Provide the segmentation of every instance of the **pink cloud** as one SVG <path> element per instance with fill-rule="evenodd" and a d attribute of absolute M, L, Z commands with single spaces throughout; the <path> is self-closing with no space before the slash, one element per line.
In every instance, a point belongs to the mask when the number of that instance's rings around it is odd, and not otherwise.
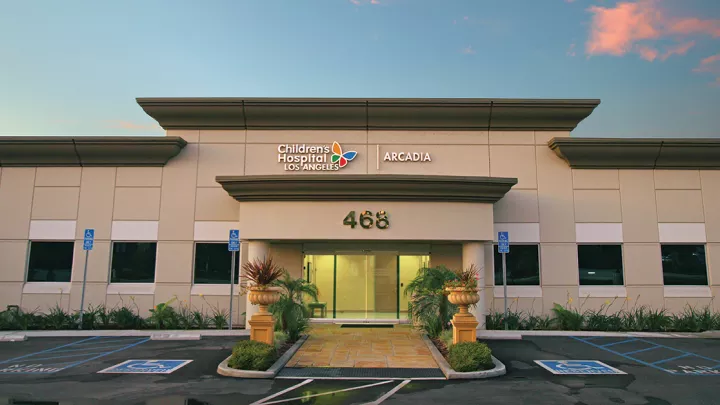
<path fill-rule="evenodd" d="M 109 127 L 129 130 L 144 131 L 162 129 L 157 123 L 151 124 L 138 123 L 127 121 L 109 121 Z"/>
<path fill-rule="evenodd" d="M 688 51 L 691 48 L 695 45 L 695 41 L 689 41 L 691 42 L 684 43 L 667 49 L 660 58 L 661 60 L 665 60 L 673 55 L 685 55 Z"/>
<path fill-rule="evenodd" d="M 476 52 L 476 51 L 472 49 L 472 46 L 468 46 L 465 48 L 463 48 L 461 52 L 464 54 L 475 54 Z"/>
<path fill-rule="evenodd" d="M 705 58 L 701 60 L 699 65 L 693 69 L 693 72 L 700 73 L 709 73 L 716 76 L 715 80 L 712 84 L 716 86 L 720 86 L 720 53 Z"/>
<path fill-rule="evenodd" d="M 377 5 L 381 4 L 380 1 L 381 0 L 349 0 L 351 4 L 357 5 L 368 4 Z"/>
<path fill-rule="evenodd" d="M 631 52 L 637 52 L 644 58 L 648 60 L 654 60 L 657 56 L 650 58 L 653 53 L 649 50 L 650 46 L 641 42 L 669 39 L 678 39 L 692 35 L 708 35 L 716 38 L 720 36 L 720 20 L 702 19 L 694 17 L 678 17 L 669 15 L 667 11 L 660 7 L 658 0 L 639 0 L 635 2 L 622 1 L 611 7 L 592 6 L 588 9 L 593 15 L 591 23 L 590 33 L 586 46 L 586 53 L 590 55 L 607 54 L 617 56 L 621 56 Z M 683 54 L 693 46 L 686 43 L 666 52 L 667 56 L 675 54 Z"/>
<path fill-rule="evenodd" d="M 642 59 L 644 59 L 651 62 L 656 59 L 658 55 L 658 51 L 656 49 L 646 46 L 638 45 L 637 47 L 637 51 Z"/>

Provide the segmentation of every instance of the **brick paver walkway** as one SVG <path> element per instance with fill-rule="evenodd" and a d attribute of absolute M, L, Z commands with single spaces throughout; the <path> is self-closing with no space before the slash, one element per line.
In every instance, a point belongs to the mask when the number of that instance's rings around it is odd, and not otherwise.
<path fill-rule="evenodd" d="M 437 364 L 432 357 L 419 332 L 408 325 L 396 325 L 392 328 L 342 328 L 338 325 L 313 325 L 308 339 L 285 367 L 344 367 L 367 368 L 438 368 Z"/>

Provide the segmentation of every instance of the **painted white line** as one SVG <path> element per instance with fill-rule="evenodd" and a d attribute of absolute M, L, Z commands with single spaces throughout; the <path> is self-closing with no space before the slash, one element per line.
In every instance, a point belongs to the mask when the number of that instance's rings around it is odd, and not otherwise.
<path fill-rule="evenodd" d="M 418 381 L 425 380 L 430 381 L 447 380 L 447 377 L 421 377 L 417 378 L 413 377 L 386 377 L 382 378 L 378 377 L 312 377 L 313 379 L 318 380 L 335 380 L 358 381 L 391 380 L 396 381 L 400 381 L 408 379 L 412 381 Z M 307 376 L 303 377 L 299 376 L 276 376 L 275 379 L 299 380 L 308 378 Z"/>
<path fill-rule="evenodd" d="M 307 396 L 297 397 L 270 402 L 262 402 L 262 405 L 268 405 L 286 402 L 296 401 L 319 396 L 329 395 L 341 392 L 345 392 L 359 389 L 368 388 L 393 382 L 393 380 L 388 380 L 377 383 L 355 387 L 339 390 L 322 393 Z"/>
<path fill-rule="evenodd" d="M 399 384 L 391 390 L 376 400 L 365 405 L 377 405 L 381 403 L 392 396 L 393 395 L 399 390 L 406 385 L 412 381 L 410 380 L 404 380 Z"/>
<path fill-rule="evenodd" d="M 276 397 L 284 394 L 293 390 L 309 383 L 313 381 L 313 379 L 307 379 L 307 380 L 281 391 L 270 396 L 262 399 L 251 404 L 249 405 L 260 405 L 264 403 L 263 401 L 266 401 L 272 399 Z"/>

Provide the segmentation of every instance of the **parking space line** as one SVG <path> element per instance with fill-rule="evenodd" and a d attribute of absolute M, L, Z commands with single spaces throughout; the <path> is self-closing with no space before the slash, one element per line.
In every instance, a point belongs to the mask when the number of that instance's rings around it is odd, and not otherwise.
<path fill-rule="evenodd" d="M 128 344 L 120 344 L 120 345 L 98 346 L 94 346 L 88 347 L 86 346 L 79 349 L 59 350 L 53 351 L 53 353 L 64 353 L 82 351 L 93 350 L 104 349 L 122 347 L 126 346 Z"/>
<path fill-rule="evenodd" d="M 63 345 L 56 348 L 46 350 L 7 360 L 0 364 L 4 364 L 11 363 L 11 365 L 3 369 L 0 369 L 0 373 L 17 374 L 47 374 L 54 373 L 86 363 L 102 357 L 110 355 L 137 346 L 150 340 L 149 337 L 139 341 L 134 341 L 137 339 L 128 339 L 128 344 L 124 345 L 113 350 L 98 352 L 98 347 L 86 347 L 87 352 L 64 356 L 49 357 L 45 357 L 38 359 L 32 359 L 32 357 L 46 353 L 54 353 L 55 349 L 70 346 L 68 345 Z M 29 365 L 26 363 L 33 363 L 37 361 L 56 358 L 81 357 L 84 356 L 92 356 L 79 361 L 65 361 L 50 363 L 40 363 Z M 47 365 L 57 365 L 59 364 L 65 364 L 61 367 L 44 367 Z M 14 363 L 18 360 L 23 360 L 22 364 Z"/>
<path fill-rule="evenodd" d="M 4 361 L 0 361 L 0 364 L 2 364 L 10 362 L 28 357 L 39 354 L 53 351 L 60 348 L 77 345 L 83 342 L 97 339 L 97 337 L 94 337 L 86 339 L 80 341 L 56 347 L 41 351 L 21 356 L 9 359 Z"/>
<path fill-rule="evenodd" d="M 603 347 L 607 347 L 625 343 L 633 342 L 639 340 L 637 339 L 627 339 L 629 340 L 618 341 L 620 342 L 615 342 L 608 344 L 600 345 Z"/>
<path fill-rule="evenodd" d="M 275 401 L 269 402 L 261 402 L 260 405 L 268 405 L 294 401 L 303 400 L 310 398 L 327 395 L 335 394 L 335 393 L 351 391 L 366 388 L 387 384 L 392 382 L 396 380 L 389 380 L 371 384 L 338 390 L 322 393 L 305 396 L 297 397 Z"/>
<path fill-rule="evenodd" d="M 674 360 L 690 356 L 692 354 L 688 353 L 686 353 L 682 355 L 669 358 L 654 362 L 651 364 L 658 364 L 671 361 Z"/>
<path fill-rule="evenodd" d="M 707 369 L 712 370 L 720 368 L 720 360 L 710 358 L 705 356 L 659 344 L 643 339 L 635 339 L 638 341 L 652 345 L 652 348 L 648 348 L 624 353 L 609 348 L 610 345 L 600 345 L 582 338 L 581 337 L 571 336 L 574 339 L 602 350 L 604 350 L 640 364 L 674 375 L 691 375 L 698 376 L 713 375 L 718 376 L 719 374 L 689 374 L 684 372 L 682 373 L 675 370 L 663 368 L 657 365 L 658 364 L 667 362 L 681 358 L 690 357 L 695 357 L 716 363 L 716 365 L 712 367 L 707 367 Z M 647 351 L 654 348 L 663 348 L 677 352 L 682 353 L 682 355 L 662 359 L 653 363 L 647 362 L 629 355 L 635 353 Z"/>
<path fill-rule="evenodd" d="M 81 346 L 85 347 L 92 346 L 100 344 L 105 344 L 119 342 L 125 342 L 133 340 L 142 340 L 147 338 L 148 337 L 143 337 L 139 338 L 135 337 L 132 337 L 121 339 L 105 340 L 101 337 L 99 337 L 93 342 L 87 343 L 83 343 Z"/>
<path fill-rule="evenodd" d="M 307 380 L 281 391 L 270 396 L 262 399 L 251 404 L 249 405 L 259 405 L 263 403 L 263 401 L 269 400 L 277 397 L 298 388 L 309 383 L 313 381 L 313 379 L 307 379 Z"/>
<path fill-rule="evenodd" d="M 626 355 L 638 353 L 653 350 L 659 348 L 659 346 L 653 346 L 648 348 L 626 352 L 622 353 L 625 355 Z"/>
<path fill-rule="evenodd" d="M 406 385 L 412 381 L 410 380 L 404 380 L 399 384 L 391 390 L 376 400 L 365 405 L 377 405 L 383 402 L 387 399 L 389 398 Z"/>

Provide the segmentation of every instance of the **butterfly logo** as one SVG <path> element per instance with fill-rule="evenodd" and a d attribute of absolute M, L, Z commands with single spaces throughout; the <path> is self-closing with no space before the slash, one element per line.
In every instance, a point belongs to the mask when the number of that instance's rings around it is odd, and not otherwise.
<path fill-rule="evenodd" d="M 340 168 L 341 168 L 347 165 L 349 161 L 353 160 L 356 157 L 357 153 L 356 151 L 348 151 L 343 153 L 342 149 L 339 143 L 333 141 L 332 150 L 333 153 L 331 157 L 331 163 L 338 163 Z"/>

